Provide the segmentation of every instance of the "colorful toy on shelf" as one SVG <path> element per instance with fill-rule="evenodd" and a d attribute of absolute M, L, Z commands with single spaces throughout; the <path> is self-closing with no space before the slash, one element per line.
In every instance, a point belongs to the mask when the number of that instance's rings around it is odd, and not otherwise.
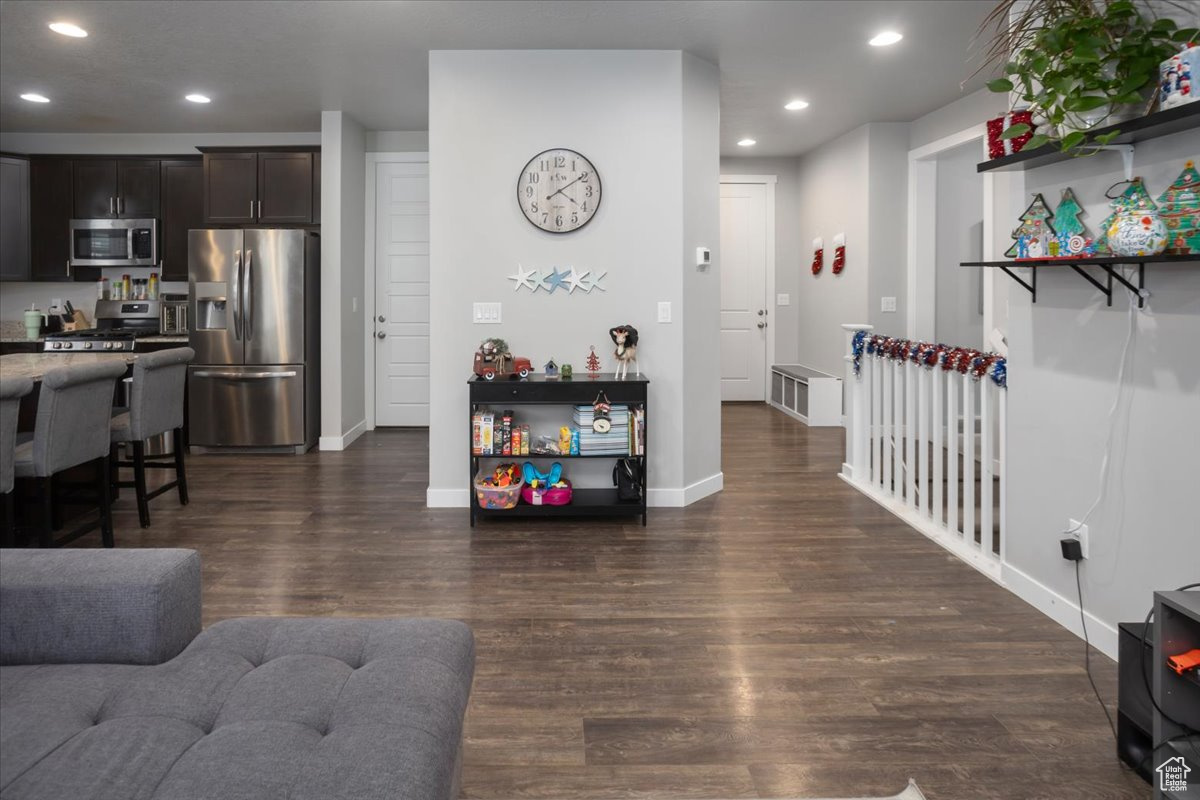
<path fill-rule="evenodd" d="M 1160 103 L 1163 110 L 1194 102 L 1200 97 L 1200 90 L 1193 86 L 1192 80 L 1195 69 L 1200 66 L 1200 46 L 1189 42 L 1183 50 L 1160 64 Z"/>
<path fill-rule="evenodd" d="M 479 507 L 487 509 L 510 509 L 515 507 L 519 501 L 523 483 L 522 474 L 515 463 L 506 463 L 496 467 L 491 475 L 479 475 L 473 483 Z"/>
<path fill-rule="evenodd" d="M 559 454 L 570 454 L 571 450 L 571 428 L 568 426 L 562 426 L 559 431 L 558 450 Z"/>
<path fill-rule="evenodd" d="M 637 349 L 639 338 L 638 330 L 631 325 L 623 325 L 609 329 L 610 337 L 615 345 L 614 355 L 617 362 L 615 373 L 615 380 L 621 380 L 626 379 L 630 360 L 635 363 L 635 375 L 640 378 L 640 366 L 637 362 Z"/>
<path fill-rule="evenodd" d="M 513 357 L 509 351 L 507 343 L 502 339 L 493 337 L 483 341 L 475 354 L 473 369 L 475 374 L 489 381 L 501 376 L 526 378 L 532 371 L 532 365 L 528 358 Z"/>
<path fill-rule="evenodd" d="M 586 369 L 588 370 L 590 378 L 597 378 L 601 368 L 600 360 L 595 350 L 595 346 L 592 345 L 585 362 Z"/>
<path fill-rule="evenodd" d="M 1094 238 L 1080 218 L 1085 212 L 1075 197 L 1072 190 L 1068 187 L 1062 190 L 1060 201 L 1053 214 L 1054 224 L 1056 231 L 1055 236 L 1049 239 L 1047 255 L 1052 258 L 1076 258 L 1094 255 L 1096 250 Z"/>
<path fill-rule="evenodd" d="M 1170 246 L 1165 252 L 1175 255 L 1186 255 L 1192 253 L 1200 253 L 1200 176 L 1193 161 L 1189 160 L 1181 173 L 1176 179 L 1158 198 L 1160 213 L 1166 226 Z"/>
<path fill-rule="evenodd" d="M 1057 234 L 1051 221 L 1053 216 L 1040 193 L 1034 195 L 1034 199 L 1020 218 L 1022 223 L 1012 232 L 1014 243 L 1005 254 L 1008 258 L 1021 259 L 1034 259 L 1043 258 L 1048 255 L 1048 241 Z"/>
<path fill-rule="evenodd" d="M 559 375 L 559 367 L 553 359 L 550 359 L 544 366 L 544 374 L 546 379 L 549 380 L 557 379 Z"/>
<path fill-rule="evenodd" d="M 524 484 L 521 491 L 522 500 L 531 505 L 566 505 L 570 503 L 572 495 L 571 482 L 562 477 L 563 469 L 561 463 L 555 462 L 548 472 L 541 472 L 530 462 L 526 462 L 523 467 Z"/>
<path fill-rule="evenodd" d="M 568 363 L 564 363 L 560 368 L 560 377 L 564 380 L 571 380 L 573 376 L 573 369 L 572 365 Z"/>

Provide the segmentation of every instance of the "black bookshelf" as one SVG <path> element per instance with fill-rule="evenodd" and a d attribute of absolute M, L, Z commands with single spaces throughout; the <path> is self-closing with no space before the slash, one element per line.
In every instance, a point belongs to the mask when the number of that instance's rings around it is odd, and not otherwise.
<path fill-rule="evenodd" d="M 611 403 L 642 408 L 645 429 L 643 453 L 639 455 L 547 454 L 511 455 L 480 455 L 473 453 L 468 444 L 469 462 L 470 523 L 473 528 L 478 518 L 589 517 L 640 516 L 644 527 L 647 523 L 647 489 L 649 434 L 648 394 L 649 378 L 644 375 L 617 381 L 612 373 L 601 373 L 593 378 L 584 373 L 569 379 L 549 379 L 536 374 L 524 379 L 497 378 L 490 381 L 474 375 L 468 381 L 469 392 L 468 433 L 475 413 L 486 407 L 498 414 L 500 410 L 523 405 L 591 405 L 599 392 L 604 392 Z M 618 500 L 616 488 L 573 488 L 572 503 L 564 506 L 534 506 L 522 502 L 512 509 L 486 509 L 479 506 L 474 489 L 474 480 L 484 460 L 518 461 L 544 459 L 565 461 L 607 459 L 613 461 L 622 458 L 637 458 L 641 464 L 641 501 L 635 502 Z"/>
<path fill-rule="evenodd" d="M 1090 131 L 1083 147 L 1096 146 L 1095 137 L 1115 131 L 1120 133 L 1107 144 L 1132 144 L 1183 131 L 1200 128 L 1200 101 L 1118 123 L 1096 128 Z M 982 162 L 977 165 L 977 172 L 1036 168 L 1063 161 L 1073 157 L 1070 152 L 1064 154 L 1056 141 L 1045 145 Z"/>

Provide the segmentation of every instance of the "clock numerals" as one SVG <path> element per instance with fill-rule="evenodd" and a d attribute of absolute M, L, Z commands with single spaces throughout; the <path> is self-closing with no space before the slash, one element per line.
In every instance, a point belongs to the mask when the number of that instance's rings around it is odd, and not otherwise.
<path fill-rule="evenodd" d="M 593 165 L 582 155 L 568 149 L 556 149 L 540 153 L 530 160 L 520 175 L 518 183 L 518 199 L 521 210 L 530 223 L 547 232 L 564 234 L 578 229 L 589 222 L 598 210 L 601 192 L 600 179 Z"/>

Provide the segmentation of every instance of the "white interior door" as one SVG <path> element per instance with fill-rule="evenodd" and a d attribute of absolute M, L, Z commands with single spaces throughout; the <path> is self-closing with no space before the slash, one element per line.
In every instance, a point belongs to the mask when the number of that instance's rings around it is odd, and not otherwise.
<path fill-rule="evenodd" d="M 721 401 L 765 401 L 766 354 L 770 320 L 766 294 L 767 244 L 767 186 L 762 184 L 744 184 L 722 183 L 721 188 L 720 231 L 721 319 L 720 353 L 721 365 Z"/>
<path fill-rule="evenodd" d="M 375 260 L 376 282 L 375 314 L 376 424 L 380 426 L 427 426 L 429 422 L 429 163 L 378 162 L 376 166 L 376 195 Z"/>

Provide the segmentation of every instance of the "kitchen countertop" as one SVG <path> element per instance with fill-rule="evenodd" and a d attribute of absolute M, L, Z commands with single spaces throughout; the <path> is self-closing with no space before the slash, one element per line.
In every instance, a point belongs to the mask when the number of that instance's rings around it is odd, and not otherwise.
<path fill-rule="evenodd" d="M 55 353 L 25 353 L 0 356 L 0 374 L 7 378 L 18 377 L 26 377 L 39 382 L 47 371 L 60 367 L 109 362 L 121 362 L 131 365 L 140 355 L 135 352 L 109 353 Z"/>

